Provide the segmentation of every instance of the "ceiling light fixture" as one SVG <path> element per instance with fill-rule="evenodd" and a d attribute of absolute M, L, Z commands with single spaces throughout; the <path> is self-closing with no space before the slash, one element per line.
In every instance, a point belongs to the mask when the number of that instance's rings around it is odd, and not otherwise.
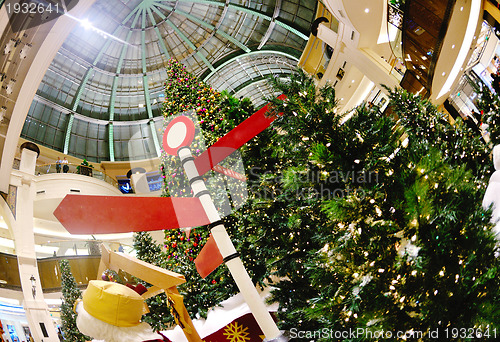
<path fill-rule="evenodd" d="M 365 8 L 364 12 L 367 13 L 369 13 L 370 9 L 369 11 L 369 8 Z"/>
<path fill-rule="evenodd" d="M 88 19 L 89 18 L 81 19 L 76 17 L 69 14 L 70 13 L 65 13 L 64 15 L 78 22 L 86 29 L 90 29 L 105 38 L 111 38 L 123 44 L 125 44 L 135 49 L 139 49 L 137 47 L 131 44 L 130 43 L 112 35 L 95 27 L 92 24 Z"/>

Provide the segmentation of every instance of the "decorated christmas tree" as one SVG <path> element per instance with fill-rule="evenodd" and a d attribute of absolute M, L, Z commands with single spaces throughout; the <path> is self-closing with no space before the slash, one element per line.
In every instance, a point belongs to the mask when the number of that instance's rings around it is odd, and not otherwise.
<path fill-rule="evenodd" d="M 279 315 L 283 328 L 309 331 L 323 329 L 341 331 L 361 329 L 359 339 L 368 338 L 367 332 L 400 331 L 411 333 L 412 329 L 427 334 L 433 329 L 441 329 L 441 338 L 447 328 L 467 326 L 489 331 L 498 326 L 499 264 L 494 255 L 496 247 L 489 220 L 490 215 L 480 207 L 492 167 L 488 147 L 479 136 L 459 122 L 451 126 L 446 115 L 437 111 L 432 104 L 404 91 L 392 91 L 390 104 L 394 115 L 384 115 L 375 107 L 360 106 L 348 114 L 332 115 L 335 110 L 334 90 L 327 86 L 316 92 L 307 75 L 300 72 L 287 82 L 275 81 L 275 86 L 289 96 L 287 101 L 275 101 L 277 110 L 284 113 L 276 122 L 274 141 L 287 148 L 279 149 L 288 163 L 273 180 L 272 186 L 280 191 L 276 197 L 264 205 L 289 218 L 287 224 L 266 226 L 260 224 L 254 235 L 265 238 L 255 240 L 255 248 L 267 252 L 269 260 L 279 278 L 274 295 L 283 310 Z M 325 341 L 332 340 L 332 336 L 323 336 Z M 251 217 L 256 222 L 263 217 Z M 276 249 L 270 250 L 268 242 Z"/>
<path fill-rule="evenodd" d="M 167 74 L 169 78 L 165 83 L 165 98 L 162 111 L 164 116 L 167 117 L 188 111 L 193 110 L 199 119 L 198 123 L 204 135 L 206 146 L 210 146 L 237 125 L 237 124 L 245 119 L 247 115 L 253 113 L 253 108 L 251 103 L 247 98 L 241 101 L 228 95 L 227 92 L 220 93 L 215 90 L 209 85 L 201 81 L 186 70 L 185 66 L 173 59 L 168 61 L 167 70 Z"/>
<path fill-rule="evenodd" d="M 89 341 L 90 338 L 80 333 L 76 325 L 76 319 L 77 315 L 73 310 L 74 305 L 77 300 L 82 298 L 81 292 L 77 285 L 74 277 L 71 272 L 69 261 L 63 258 L 59 263 L 61 275 L 62 298 L 61 311 L 62 330 L 65 341 L 80 342 Z"/>

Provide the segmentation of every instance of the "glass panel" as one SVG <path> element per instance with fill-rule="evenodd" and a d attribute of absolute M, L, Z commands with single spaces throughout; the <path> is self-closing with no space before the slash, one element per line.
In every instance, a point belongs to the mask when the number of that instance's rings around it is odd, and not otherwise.
<path fill-rule="evenodd" d="M 55 134 L 63 134 L 64 130 L 58 127 L 59 125 L 59 120 L 61 113 L 53 111 L 50 107 L 44 104 L 34 101 L 31 106 L 21 133 L 21 137 L 51 148 L 58 150 L 62 149 L 61 141 L 55 139 Z"/>

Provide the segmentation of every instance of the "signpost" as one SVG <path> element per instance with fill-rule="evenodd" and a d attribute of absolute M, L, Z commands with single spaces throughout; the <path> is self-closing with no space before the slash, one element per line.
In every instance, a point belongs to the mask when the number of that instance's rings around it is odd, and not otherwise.
<path fill-rule="evenodd" d="M 206 215 L 211 223 L 216 225 L 211 230 L 212 235 L 222 256 L 224 262 L 228 268 L 245 300 L 261 329 L 268 340 L 274 340 L 280 337 L 281 333 L 275 323 L 263 302 L 244 266 L 223 224 L 203 179 L 200 175 L 194 162 L 194 158 L 189 147 L 193 139 L 195 130 L 194 124 L 188 117 L 180 116 L 170 122 L 165 131 L 163 139 L 163 146 L 165 151 L 171 155 L 178 155 L 184 168 L 195 197 L 199 199 Z"/>

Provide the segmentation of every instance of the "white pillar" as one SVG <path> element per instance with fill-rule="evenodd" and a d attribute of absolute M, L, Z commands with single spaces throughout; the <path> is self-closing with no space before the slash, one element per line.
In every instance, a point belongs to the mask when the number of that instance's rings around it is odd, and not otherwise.
<path fill-rule="evenodd" d="M 327 44 L 331 46 L 331 47 L 335 47 L 336 42 L 338 38 L 338 34 L 327 26 L 321 22 L 318 26 L 317 35 L 317 37 Z"/>
<path fill-rule="evenodd" d="M 136 194 L 146 194 L 151 192 L 149 186 L 147 179 L 147 175 L 144 173 L 133 173 L 135 174 L 131 174 L 130 179 L 131 185 L 133 189 Z"/>
<path fill-rule="evenodd" d="M 399 81 L 394 77 L 389 74 L 390 70 L 385 68 L 381 58 L 376 59 L 371 55 L 360 50 L 349 37 L 348 32 L 343 30 L 342 42 L 340 50 L 335 52 L 338 54 L 344 54 L 347 61 L 353 65 L 372 81 L 377 85 L 383 84 L 391 88 L 393 88 L 399 85 Z M 336 43 L 339 38 L 337 33 L 321 22 L 318 26 L 317 34 L 317 38 L 334 48 L 340 45 Z M 383 88 L 382 91 L 387 92 Z"/>
<path fill-rule="evenodd" d="M 35 242 L 33 228 L 33 205 L 36 192 L 36 188 L 33 180 L 36 166 L 37 152 L 24 148 L 21 153 L 21 160 L 19 172 L 13 172 L 11 179 L 11 184 L 17 187 L 17 192 L 15 206 L 15 218 L 13 215 L 9 221 L 13 234 L 18 263 L 21 284 L 23 293 L 23 304 L 32 335 L 36 342 L 59 342 L 58 335 L 43 296 L 40 277 L 38 270 L 35 249 Z"/>

